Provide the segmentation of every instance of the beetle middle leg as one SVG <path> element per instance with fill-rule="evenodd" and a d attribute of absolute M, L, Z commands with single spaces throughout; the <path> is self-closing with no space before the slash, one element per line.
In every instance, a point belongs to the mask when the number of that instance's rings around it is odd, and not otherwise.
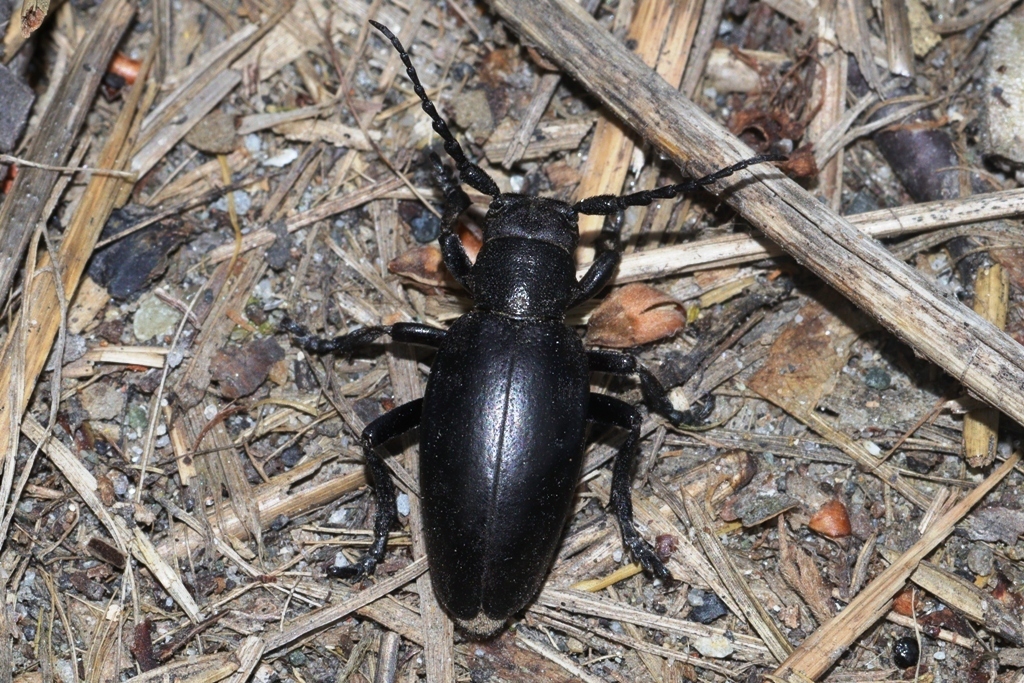
<path fill-rule="evenodd" d="M 362 328 L 351 333 L 330 338 L 319 337 L 310 333 L 308 329 L 285 316 L 280 325 L 281 329 L 291 334 L 298 345 L 304 350 L 314 355 L 335 354 L 349 354 L 385 335 L 390 335 L 394 341 L 438 348 L 445 334 L 445 330 L 417 323 L 399 323 L 389 326 L 375 326 Z"/>
<path fill-rule="evenodd" d="M 610 499 L 610 506 L 619 523 L 624 544 L 645 570 L 663 581 L 670 581 L 673 577 L 654 550 L 640 535 L 635 527 L 631 496 L 631 471 L 637 455 L 642 421 L 641 411 L 637 407 L 610 396 L 591 392 L 589 401 L 590 410 L 589 419 L 594 422 L 613 425 L 628 431 L 628 436 L 614 459 Z"/>
<path fill-rule="evenodd" d="M 331 567 L 328 571 L 329 575 L 336 578 L 355 579 L 374 573 L 376 567 L 384 558 L 389 531 L 398 519 L 395 486 L 382 457 L 375 451 L 377 447 L 417 427 L 420 422 L 422 411 L 422 399 L 417 399 L 395 408 L 375 420 L 363 430 L 361 441 L 365 458 L 374 479 L 377 507 L 374 523 L 374 540 L 365 555 L 356 563 L 343 567 Z"/>
<path fill-rule="evenodd" d="M 417 399 L 393 409 L 375 420 L 362 431 L 361 442 L 367 465 L 374 479 L 377 502 L 377 509 L 374 524 L 374 539 L 368 551 L 357 563 L 344 567 L 333 567 L 327 572 L 331 577 L 353 579 L 372 574 L 384 556 L 389 531 L 397 519 L 395 486 L 386 465 L 375 449 L 388 441 L 419 426 L 422 412 L 422 399 Z M 385 335 L 389 335 L 395 341 L 438 348 L 447 331 L 418 323 L 399 323 L 389 326 L 376 326 L 363 328 L 349 334 L 330 338 L 317 337 L 299 324 L 286 317 L 279 327 L 291 334 L 299 346 L 309 353 L 319 355 L 328 353 L 343 354 L 351 353 Z"/>
<path fill-rule="evenodd" d="M 633 355 L 607 350 L 592 349 L 587 351 L 589 366 L 592 371 L 623 375 L 635 375 L 639 378 L 644 404 L 651 410 L 663 416 L 676 426 L 698 426 L 714 411 L 714 397 L 709 395 L 702 399 L 700 408 L 683 411 L 675 410 L 668 398 L 667 392 L 659 380 Z"/>

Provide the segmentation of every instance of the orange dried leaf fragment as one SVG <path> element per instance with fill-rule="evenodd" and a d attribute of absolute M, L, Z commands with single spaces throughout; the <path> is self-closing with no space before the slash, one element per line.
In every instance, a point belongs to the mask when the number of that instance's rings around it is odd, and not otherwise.
<path fill-rule="evenodd" d="M 915 612 L 920 612 L 922 598 L 919 592 L 912 589 L 905 589 L 896 596 L 893 602 L 893 611 L 904 616 L 914 616 Z"/>
<path fill-rule="evenodd" d="M 590 344 L 614 348 L 626 348 L 641 345 L 671 336 L 686 325 L 686 311 L 679 301 L 656 289 L 643 284 L 635 283 L 625 286 L 615 291 L 595 310 L 590 319 L 586 340 Z"/>
<path fill-rule="evenodd" d="M 846 506 L 839 499 L 833 499 L 821 507 L 811 518 L 808 524 L 809 528 L 816 532 L 832 538 L 838 538 L 849 536 L 851 532 L 851 524 Z"/>
<path fill-rule="evenodd" d="M 141 61 L 130 58 L 122 53 L 118 52 L 113 57 L 108 67 L 108 72 L 121 77 L 127 85 L 132 85 L 137 78 L 142 65 Z"/>

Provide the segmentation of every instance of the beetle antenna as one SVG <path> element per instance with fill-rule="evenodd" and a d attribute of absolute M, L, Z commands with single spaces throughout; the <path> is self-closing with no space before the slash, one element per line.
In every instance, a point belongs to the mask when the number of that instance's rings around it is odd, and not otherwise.
<path fill-rule="evenodd" d="M 578 213 L 588 215 L 608 215 L 621 212 L 632 206 L 646 206 L 660 199 L 671 199 L 681 194 L 690 192 L 717 181 L 749 166 L 765 162 L 786 160 L 785 155 L 765 154 L 747 159 L 700 178 L 688 180 L 678 184 L 664 186 L 650 190 L 620 196 L 610 195 L 601 195 L 585 198 L 574 206 Z"/>
<path fill-rule="evenodd" d="M 400 41 L 386 26 L 370 19 L 370 24 L 384 35 L 398 52 L 413 86 L 415 92 L 421 101 L 424 112 L 432 119 L 434 131 L 443 139 L 445 152 L 455 161 L 461 180 L 475 189 L 492 197 L 498 197 L 501 193 L 493 179 L 482 169 L 467 158 L 462 148 L 450 131 L 449 127 L 440 115 L 421 84 L 409 55 Z"/>

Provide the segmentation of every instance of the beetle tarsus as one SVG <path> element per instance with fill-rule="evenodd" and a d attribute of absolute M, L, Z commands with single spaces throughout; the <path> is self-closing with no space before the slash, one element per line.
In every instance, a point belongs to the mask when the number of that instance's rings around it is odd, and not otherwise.
<path fill-rule="evenodd" d="M 636 375 L 639 380 L 644 404 L 653 412 L 660 414 L 676 427 L 692 427 L 701 425 L 713 411 L 715 406 L 714 397 L 708 394 L 701 398 L 697 407 L 684 411 L 674 409 L 662 384 L 636 357 L 626 353 L 601 349 L 592 349 L 587 352 L 591 370 L 622 375 Z"/>
<path fill-rule="evenodd" d="M 673 580 L 671 574 L 654 550 L 641 536 L 635 526 L 631 495 L 631 471 L 637 455 L 643 416 L 638 408 L 613 397 L 601 394 L 590 393 L 590 412 L 594 421 L 613 425 L 628 431 L 627 439 L 622 445 L 614 461 L 609 505 L 619 524 L 624 545 L 628 548 L 634 559 L 650 574 L 666 582 Z"/>
<path fill-rule="evenodd" d="M 346 335 L 342 335 L 332 338 L 323 338 L 313 335 L 304 327 L 286 316 L 281 322 L 280 328 L 292 335 L 296 343 L 304 350 L 314 355 L 335 354 L 349 354 L 359 347 L 371 343 L 380 337 L 391 333 L 392 328 L 388 326 L 382 326 L 366 327 Z"/>
<path fill-rule="evenodd" d="M 363 430 L 361 440 L 366 463 L 374 479 L 377 509 L 374 521 L 374 540 L 364 556 L 358 562 L 348 566 L 329 569 L 329 574 L 334 577 L 355 580 L 374 573 L 376 566 L 384 559 L 389 532 L 398 519 L 396 490 L 390 473 L 382 457 L 376 452 L 376 448 L 419 425 L 422 408 L 422 399 L 417 399 L 391 410 L 375 420 Z"/>
<path fill-rule="evenodd" d="M 357 562 L 344 566 L 332 566 L 328 568 L 327 573 L 328 577 L 353 582 L 360 581 L 368 576 L 373 575 L 378 564 L 377 560 L 366 555 Z"/>
<path fill-rule="evenodd" d="M 624 543 L 629 549 L 635 561 L 641 565 L 645 572 L 667 583 L 671 582 L 673 578 L 671 573 L 651 546 L 637 534 L 636 536 L 628 540 L 624 538 Z"/>
<path fill-rule="evenodd" d="M 679 411 L 673 410 L 666 416 L 673 425 L 679 427 L 697 427 L 703 424 L 714 411 L 716 403 L 714 395 L 710 394 L 705 394 L 686 411 Z"/>

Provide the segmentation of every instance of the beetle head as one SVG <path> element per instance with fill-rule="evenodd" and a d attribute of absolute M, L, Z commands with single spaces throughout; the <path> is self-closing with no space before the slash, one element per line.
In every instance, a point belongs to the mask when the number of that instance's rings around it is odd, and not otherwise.
<path fill-rule="evenodd" d="M 485 218 L 484 241 L 511 237 L 531 239 L 547 242 L 562 248 L 571 254 L 575 251 L 579 240 L 578 213 L 573 206 L 555 199 L 511 193 L 503 193 L 492 201 Z"/>

